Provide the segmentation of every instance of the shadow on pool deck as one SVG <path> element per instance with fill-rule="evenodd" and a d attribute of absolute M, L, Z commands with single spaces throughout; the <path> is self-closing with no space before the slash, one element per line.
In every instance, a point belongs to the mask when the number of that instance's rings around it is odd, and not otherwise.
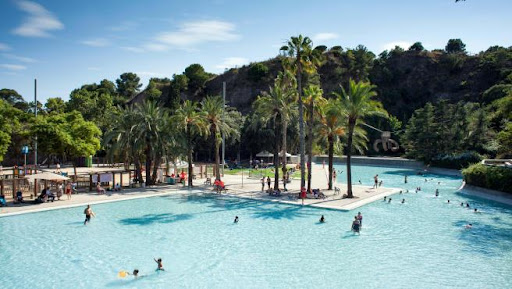
<path fill-rule="evenodd" d="M 147 225 L 151 225 L 155 223 L 170 223 L 180 221 L 188 220 L 194 217 L 190 214 L 179 214 L 175 215 L 168 213 L 164 213 L 162 214 L 147 214 L 140 217 L 121 219 L 119 222 L 124 225 L 138 225 L 142 226 Z"/>
<path fill-rule="evenodd" d="M 509 223 L 506 227 L 500 227 L 488 224 L 484 224 L 474 221 L 472 229 L 466 229 L 462 228 L 469 222 L 466 220 L 461 220 L 453 223 L 453 227 L 460 228 L 459 236 L 458 239 L 465 243 L 468 246 L 468 250 L 492 256 L 504 254 L 502 252 L 512 250 L 512 227 Z"/>

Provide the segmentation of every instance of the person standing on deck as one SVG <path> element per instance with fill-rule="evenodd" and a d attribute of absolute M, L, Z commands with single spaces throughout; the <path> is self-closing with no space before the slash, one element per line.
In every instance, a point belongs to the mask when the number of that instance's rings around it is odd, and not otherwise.
<path fill-rule="evenodd" d="M 374 177 L 374 184 L 373 188 L 377 189 L 379 181 L 378 179 L 378 175 L 377 173 Z"/>
<path fill-rule="evenodd" d="M 270 189 L 271 185 L 271 180 L 269 176 L 267 176 L 267 181 L 268 189 Z"/>

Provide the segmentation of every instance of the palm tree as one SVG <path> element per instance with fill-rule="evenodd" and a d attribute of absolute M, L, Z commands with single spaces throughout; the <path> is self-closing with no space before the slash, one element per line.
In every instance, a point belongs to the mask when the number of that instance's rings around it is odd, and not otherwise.
<path fill-rule="evenodd" d="M 334 148 L 334 144 L 341 135 L 342 137 L 345 133 L 345 124 L 346 124 L 344 114 L 342 110 L 342 107 L 337 99 L 329 99 L 324 105 L 320 107 L 320 123 L 318 131 L 318 134 L 327 141 L 328 145 L 328 171 L 329 176 L 328 185 L 328 190 L 333 190 L 333 164 Z"/>
<path fill-rule="evenodd" d="M 348 92 L 341 85 L 341 93 L 332 92 L 339 100 L 347 119 L 348 138 L 347 141 L 347 192 L 348 198 L 353 198 L 351 175 L 351 157 L 352 153 L 354 132 L 357 126 L 364 124 L 364 118 L 371 116 L 382 116 L 386 117 L 387 113 L 384 109 L 381 102 L 372 99 L 377 93 L 373 90 L 375 86 L 367 82 L 358 81 L 357 83 L 350 78 L 349 83 Z"/>
<path fill-rule="evenodd" d="M 213 139 L 215 154 L 215 158 L 216 162 L 214 172 L 215 170 L 216 179 L 220 181 L 220 168 L 219 170 L 220 158 L 219 152 L 223 134 L 225 138 L 231 137 L 238 139 L 240 135 L 241 116 L 239 112 L 229 107 L 225 107 L 222 97 L 218 96 L 207 96 L 201 103 L 201 110 L 207 123 L 209 134 Z"/>
<path fill-rule="evenodd" d="M 179 138 L 185 141 L 185 142 L 182 146 L 186 148 L 187 153 L 188 171 L 189 178 L 188 179 L 188 186 L 193 187 L 192 177 L 193 173 L 192 160 L 195 143 L 194 141 L 195 136 L 207 134 L 207 124 L 205 120 L 203 112 L 200 111 L 196 103 L 195 103 L 187 99 L 175 112 L 175 113 L 171 118 L 171 125 L 179 128 L 183 138 Z"/>
<path fill-rule="evenodd" d="M 279 73 L 279 75 L 276 79 L 273 87 L 269 87 L 269 93 L 264 92 L 262 96 L 258 96 L 257 100 L 253 103 L 254 111 L 260 118 L 261 122 L 265 124 L 272 120 L 273 122 L 275 138 L 274 159 L 275 173 L 274 188 L 276 191 L 279 187 L 279 136 L 278 124 L 280 123 L 280 128 L 282 139 L 283 175 L 285 175 L 287 168 L 286 169 L 287 136 L 286 132 L 288 127 L 289 122 L 295 113 L 295 105 L 293 101 L 294 91 L 287 89 L 286 80 L 283 73 Z"/>
<path fill-rule="evenodd" d="M 162 108 L 158 106 L 156 102 L 152 101 L 145 101 L 142 103 L 136 104 L 135 108 L 137 124 L 134 132 L 137 138 L 143 140 L 145 146 L 144 150 L 146 158 L 146 185 L 154 184 L 154 181 L 151 177 L 151 170 L 155 156 L 157 157 L 155 164 L 158 168 L 160 164 L 161 158 L 166 153 L 158 150 L 153 151 L 154 147 L 157 148 L 157 144 L 163 140 L 161 133 L 167 124 L 167 118 L 168 120 L 167 112 Z M 161 149 L 165 146 L 161 146 L 159 148 Z"/>
<path fill-rule="evenodd" d="M 318 115 L 318 107 L 326 101 L 322 96 L 323 90 L 319 86 L 315 85 L 310 85 L 304 89 L 304 93 L 306 97 L 305 102 L 307 106 L 306 114 L 308 119 L 307 123 L 308 131 L 307 151 L 308 157 L 308 165 L 307 163 L 308 170 L 307 179 L 308 183 L 307 190 L 310 191 L 311 187 L 312 166 L 311 168 L 313 153 L 313 143 L 314 135 L 313 137 L 314 118 L 315 114 Z"/>
<path fill-rule="evenodd" d="M 121 157 L 125 165 L 125 169 L 129 169 L 130 163 L 134 162 L 136 169 L 136 174 L 135 178 L 142 179 L 141 166 L 141 160 L 143 152 L 143 141 L 142 141 L 136 137 L 135 132 L 138 122 L 136 112 L 131 106 L 127 106 L 127 107 L 120 109 L 120 114 L 116 116 L 113 127 L 105 134 L 103 143 L 108 146 L 107 157 L 112 159 L 117 155 Z"/>
<path fill-rule="evenodd" d="M 302 83 L 303 71 L 308 72 L 314 72 L 319 59 L 318 54 L 312 47 L 312 42 L 310 38 L 300 35 L 297 37 L 293 37 L 288 41 L 287 45 L 281 47 L 280 50 L 287 54 L 293 60 L 289 61 L 286 57 L 283 61 L 283 65 L 286 67 L 294 68 L 298 84 L 297 88 L 298 96 L 299 126 L 299 141 L 300 145 L 299 149 L 300 153 L 301 179 L 301 188 L 305 186 L 305 145 L 303 101 L 302 100 Z"/>

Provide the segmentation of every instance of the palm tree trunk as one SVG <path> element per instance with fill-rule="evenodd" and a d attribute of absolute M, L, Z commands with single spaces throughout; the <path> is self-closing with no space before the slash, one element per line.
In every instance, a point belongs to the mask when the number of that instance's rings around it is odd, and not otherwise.
<path fill-rule="evenodd" d="M 349 198 L 353 198 L 352 186 L 351 175 L 351 158 L 352 150 L 353 134 L 356 121 L 352 119 L 349 119 L 349 127 L 347 145 L 347 162 L 346 160 L 347 168 L 347 197 Z"/>
<path fill-rule="evenodd" d="M 140 157 L 137 156 L 135 162 L 135 167 L 136 169 L 135 174 L 135 178 L 140 181 L 142 181 L 142 175 L 141 164 Z"/>
<path fill-rule="evenodd" d="M 153 171 L 151 181 L 152 184 L 155 184 L 157 179 L 158 170 L 160 166 L 161 162 L 161 156 L 156 155 L 155 160 L 153 167 Z"/>
<path fill-rule="evenodd" d="M 215 170 L 216 178 L 217 180 L 221 180 L 220 171 L 220 142 L 216 135 L 215 137 Z"/>
<path fill-rule="evenodd" d="M 193 185 L 192 177 L 193 171 L 192 163 L 193 153 L 191 137 L 189 125 L 187 123 L 187 139 L 188 151 L 187 155 L 188 169 L 188 186 L 190 189 Z"/>
<path fill-rule="evenodd" d="M 278 126 L 277 123 L 277 117 L 274 117 L 274 126 L 275 138 L 274 159 L 274 172 L 275 170 L 274 179 L 274 190 L 278 190 L 279 188 L 279 150 L 279 143 L 280 139 Z"/>
<path fill-rule="evenodd" d="M 146 175 L 146 186 L 150 185 L 151 183 L 151 166 L 152 162 L 151 153 L 151 144 L 149 140 L 147 138 L 146 141 L 146 169 L 145 167 Z"/>
<path fill-rule="evenodd" d="M 304 117 L 302 97 L 302 68 L 300 60 L 301 54 L 300 56 L 300 51 L 297 51 L 297 55 L 296 60 L 298 63 L 297 75 L 298 87 L 298 99 L 299 121 L 299 146 L 300 158 L 301 180 L 301 188 L 305 187 L 305 146 L 304 123 Z"/>
<path fill-rule="evenodd" d="M 313 135 L 313 111 L 314 105 L 313 101 L 313 97 L 312 95 L 311 100 L 311 101 L 309 105 L 309 109 L 308 128 L 308 141 L 307 145 L 308 161 L 308 172 L 307 176 L 308 182 L 308 186 L 307 188 L 308 192 L 311 191 L 312 165 L 312 157 Z"/>
<path fill-rule="evenodd" d="M 328 138 L 328 169 L 329 177 L 328 190 L 332 190 L 333 188 L 333 154 L 334 148 L 333 150 L 334 144 L 334 137 L 331 135 L 329 135 Z"/>
<path fill-rule="evenodd" d="M 283 155 L 282 164 L 282 168 L 283 176 L 286 176 L 287 168 L 287 158 L 286 154 L 287 152 L 287 127 L 288 123 L 286 120 L 282 120 L 282 151 Z"/>

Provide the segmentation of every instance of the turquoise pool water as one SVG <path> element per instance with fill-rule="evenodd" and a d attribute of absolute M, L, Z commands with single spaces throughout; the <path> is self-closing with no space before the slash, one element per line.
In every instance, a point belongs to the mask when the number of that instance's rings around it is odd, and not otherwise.
<path fill-rule="evenodd" d="M 88 226 L 83 226 L 83 208 L 74 208 L 0 218 L 0 288 L 282 288 L 512 288 L 512 208 L 483 200 L 466 197 L 455 192 L 461 182 L 459 178 L 436 175 L 416 176 L 414 171 L 392 168 L 354 166 L 354 179 L 370 185 L 377 172 L 386 186 L 408 188 L 410 192 L 393 196 L 391 204 L 378 201 L 360 208 L 364 216 L 362 233 L 359 237 L 349 231 L 352 218 L 357 212 L 343 212 L 222 197 L 197 195 L 157 197 L 92 206 L 97 215 Z M 129 276 L 123 279 L 117 276 L 120 270 L 131 270 L 138 268 L 144 277 L 135 280 Z M 154 257 L 162 257 L 165 272 L 156 272 Z M 483 212 L 478 215 L 458 204 L 466 201 Z M 322 213 L 328 222 L 322 225 L 317 222 Z M 440 197 L 434 198 L 434 188 L 440 188 Z M 235 214 L 241 218 L 238 224 L 232 224 Z M 403 174 L 409 174 L 407 185 L 403 183 Z M 473 222 L 473 229 L 467 230 L 462 227 Z M 422 192 L 413 193 L 416 186 L 422 186 Z M 401 197 L 406 199 L 405 204 L 400 204 Z M 345 183 L 343 174 L 337 177 Z"/>

